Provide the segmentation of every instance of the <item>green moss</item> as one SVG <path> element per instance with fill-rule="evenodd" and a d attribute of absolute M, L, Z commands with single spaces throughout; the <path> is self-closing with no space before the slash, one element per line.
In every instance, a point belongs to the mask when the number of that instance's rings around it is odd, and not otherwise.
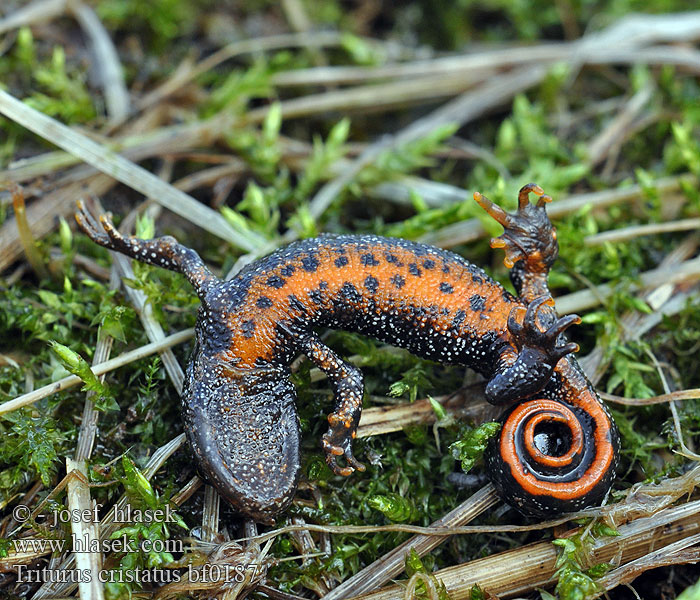
<path fill-rule="evenodd" d="M 558 547 L 560 551 L 556 564 L 557 570 L 556 574 L 557 580 L 556 591 L 557 597 L 561 600 L 584 600 L 597 594 L 599 590 L 595 580 L 602 576 L 614 566 L 607 563 L 600 563 L 588 568 L 581 567 L 581 561 L 590 548 L 594 537 L 619 535 L 616 530 L 602 523 L 596 523 L 593 527 L 590 535 L 584 540 L 580 534 L 567 538 L 555 539 L 552 543 Z"/>
<path fill-rule="evenodd" d="M 96 116 L 95 103 L 87 87 L 85 66 L 67 62 L 64 48 L 55 45 L 49 53 L 44 47 L 40 53 L 37 49 L 31 31 L 26 27 L 19 31 L 16 42 L 7 58 L 0 61 L 0 75 L 5 85 L 21 86 L 23 90 L 22 97 L 27 104 L 40 111 L 69 124 L 90 121 Z M 9 127 L 7 122 L 3 122 L 10 131 L 16 131 L 13 127 Z"/>
<path fill-rule="evenodd" d="M 145 3 L 138 0 L 99 0 L 96 7 L 98 15 L 112 30 L 133 32 L 140 32 L 143 39 L 149 42 L 153 51 L 163 51 L 174 39 L 190 34 L 197 24 L 195 16 L 215 5 L 209 0 L 153 0 Z"/>

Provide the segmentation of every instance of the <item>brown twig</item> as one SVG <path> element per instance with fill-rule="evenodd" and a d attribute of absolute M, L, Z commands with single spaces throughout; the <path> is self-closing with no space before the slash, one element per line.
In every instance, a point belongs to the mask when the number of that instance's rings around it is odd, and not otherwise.
<path fill-rule="evenodd" d="M 487 592 L 500 596 L 511 596 L 526 593 L 537 588 L 549 585 L 555 581 L 557 551 L 550 542 L 539 542 L 460 565 L 446 568 L 432 574 L 445 585 L 453 600 L 468 600 L 474 582 Z M 700 510 L 700 500 L 676 507 L 667 509 L 650 517 L 638 519 L 618 527 L 619 537 L 597 539 L 588 554 L 587 563 L 591 565 L 615 560 L 622 564 L 635 560 L 664 545 L 669 547 L 680 539 L 684 539 L 700 532 L 698 517 Z M 396 600 L 403 598 L 402 586 L 394 585 L 369 594 L 352 596 L 353 600 Z"/>
<path fill-rule="evenodd" d="M 687 389 L 647 398 L 626 398 L 602 392 L 598 392 L 601 398 L 607 401 L 623 405 L 642 406 L 666 403 L 681 400 L 700 399 L 700 389 Z"/>

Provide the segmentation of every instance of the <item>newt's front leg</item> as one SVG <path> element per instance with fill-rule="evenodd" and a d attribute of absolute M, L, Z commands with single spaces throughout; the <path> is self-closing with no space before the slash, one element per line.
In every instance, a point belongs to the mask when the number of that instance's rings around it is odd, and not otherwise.
<path fill-rule="evenodd" d="M 474 194 L 475 199 L 504 229 L 504 234 L 491 240 L 492 248 L 505 248 L 504 264 L 511 269 L 510 277 L 519 296 L 527 308 L 519 306 L 512 309 L 507 324 L 514 348 L 510 345 L 503 350 L 495 375 L 489 382 L 486 389 L 486 398 L 493 404 L 509 404 L 537 393 L 547 384 L 558 361 L 567 354 L 578 350 L 578 345 L 568 342 L 562 335 L 567 328 L 581 321 L 577 314 L 558 318 L 547 282 L 548 272 L 559 254 L 556 232 L 546 213 L 545 205 L 552 200 L 537 184 L 528 184 L 519 191 L 517 212 L 509 214 L 479 193 Z M 539 198 L 535 206 L 529 202 L 529 193 L 535 193 Z"/>
<path fill-rule="evenodd" d="M 511 215 L 476 191 L 474 198 L 488 214 L 504 227 L 504 234 L 491 240 L 491 248 L 505 248 L 504 264 L 511 270 L 511 280 L 520 298 L 527 304 L 541 296 L 551 296 L 547 283 L 548 272 L 558 256 L 558 245 L 556 232 L 546 213 L 545 204 L 551 201 L 551 197 L 545 194 L 540 186 L 530 183 L 521 188 L 518 198 L 518 210 Z M 529 193 L 534 193 L 539 197 L 536 204 L 529 203 Z"/>
<path fill-rule="evenodd" d="M 151 240 L 145 240 L 133 237 L 126 238 L 115 228 L 108 215 L 100 215 L 99 222 L 87 209 L 83 200 L 78 200 L 78 210 L 75 214 L 77 224 L 88 237 L 96 243 L 110 250 L 116 251 L 142 262 L 177 272 L 183 274 L 193 286 L 200 299 L 204 299 L 208 291 L 220 283 L 219 279 L 212 274 L 195 251 L 179 244 L 172 236 L 166 236 Z"/>
<path fill-rule="evenodd" d="M 526 309 L 521 306 L 512 309 L 507 325 L 518 352 L 513 352 L 510 346 L 501 356 L 501 360 L 495 376 L 488 383 L 485 392 L 487 400 L 493 404 L 504 405 L 526 398 L 538 392 L 549 382 L 554 368 L 561 358 L 578 350 L 578 345 L 561 338 L 561 334 L 569 327 L 580 322 L 580 317 L 572 315 L 557 319 L 544 330 L 540 329 L 539 318 L 540 312 L 543 307 L 554 304 L 550 296 L 540 296 L 531 302 Z M 518 319 L 518 313 L 524 313 L 521 323 Z"/>

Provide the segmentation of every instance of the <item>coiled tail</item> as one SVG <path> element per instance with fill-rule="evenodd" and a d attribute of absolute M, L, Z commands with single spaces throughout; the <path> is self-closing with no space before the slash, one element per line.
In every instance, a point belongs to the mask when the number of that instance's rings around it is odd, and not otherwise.
<path fill-rule="evenodd" d="M 485 456 L 489 474 L 495 487 L 503 499 L 524 514 L 540 517 L 545 517 L 564 512 L 570 512 L 600 503 L 608 493 L 615 475 L 619 445 L 619 434 L 607 411 L 594 392 L 589 391 L 586 398 L 579 397 L 577 405 L 546 398 L 527 400 L 511 408 L 502 418 L 503 425 L 500 434 L 491 440 Z"/>

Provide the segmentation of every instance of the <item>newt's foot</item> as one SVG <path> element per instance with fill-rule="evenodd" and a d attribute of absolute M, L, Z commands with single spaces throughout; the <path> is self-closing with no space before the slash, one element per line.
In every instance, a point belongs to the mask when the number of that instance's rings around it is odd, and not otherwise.
<path fill-rule="evenodd" d="M 544 330 L 540 329 L 538 322 L 543 322 L 538 317 L 540 310 L 546 305 L 552 305 L 553 301 L 549 295 L 541 295 L 534 299 L 526 308 L 522 306 L 514 307 L 509 316 L 507 324 L 513 343 L 517 348 L 517 357 L 514 362 L 507 363 L 488 383 L 485 390 L 486 397 L 489 402 L 496 405 L 508 405 L 532 396 L 540 391 L 550 380 L 554 369 L 561 358 L 578 350 L 578 344 L 558 340 L 561 333 L 574 324 L 580 322 L 578 315 L 570 315 L 558 319 L 553 312 L 544 319 L 550 325 Z M 521 323 L 517 315 L 525 311 Z"/>
<path fill-rule="evenodd" d="M 76 221 L 82 231 L 93 241 L 99 245 L 109 249 L 120 251 L 126 246 L 126 241 L 116 228 L 114 227 L 108 214 L 99 215 L 99 223 L 92 214 L 86 207 L 84 202 L 81 198 L 77 203 L 77 211 L 75 214 Z"/>
<path fill-rule="evenodd" d="M 531 302 L 526 309 L 522 307 L 516 307 L 512 309 L 507 322 L 508 328 L 515 342 L 521 353 L 526 347 L 541 354 L 543 360 L 553 367 L 564 356 L 573 352 L 577 352 L 579 348 L 577 344 L 572 342 L 557 345 L 560 334 L 572 325 L 581 322 L 580 316 L 574 314 L 559 318 L 543 332 L 537 324 L 539 311 L 546 305 L 553 306 L 554 302 L 551 296 L 539 296 Z M 522 324 L 518 322 L 516 314 L 524 309 L 525 313 Z"/>
<path fill-rule="evenodd" d="M 354 433 L 341 422 L 335 422 L 334 413 L 329 416 L 330 427 L 327 433 L 323 435 L 322 444 L 326 457 L 326 461 L 328 465 L 335 474 L 345 476 L 349 476 L 354 470 L 365 471 L 365 465 L 357 460 L 352 453 L 352 441 L 354 437 Z M 336 459 L 340 456 L 344 456 L 348 465 L 344 467 L 339 466 Z"/>
<path fill-rule="evenodd" d="M 145 240 L 134 237 L 124 237 L 114 226 L 108 214 L 99 215 L 99 220 L 87 209 L 83 200 L 79 200 L 77 204 L 78 209 L 74 216 L 81 230 L 94 242 L 110 250 L 114 250 L 139 261 L 183 274 L 190 281 L 201 300 L 205 297 L 208 290 L 220 283 L 218 279 L 211 274 L 195 251 L 180 245 L 172 236 L 165 236 L 150 240 Z"/>
<path fill-rule="evenodd" d="M 546 213 L 545 204 L 551 201 L 551 197 L 545 194 L 538 185 L 531 183 L 521 188 L 518 197 L 518 210 L 510 215 L 478 192 L 474 192 L 474 199 L 488 214 L 504 227 L 504 234 L 491 240 L 491 248 L 505 248 L 505 267 L 512 268 L 517 261 L 523 260 L 525 270 L 531 273 L 546 273 L 559 255 L 556 232 Z M 535 193 L 539 198 L 536 204 L 529 203 L 529 193 Z"/>

